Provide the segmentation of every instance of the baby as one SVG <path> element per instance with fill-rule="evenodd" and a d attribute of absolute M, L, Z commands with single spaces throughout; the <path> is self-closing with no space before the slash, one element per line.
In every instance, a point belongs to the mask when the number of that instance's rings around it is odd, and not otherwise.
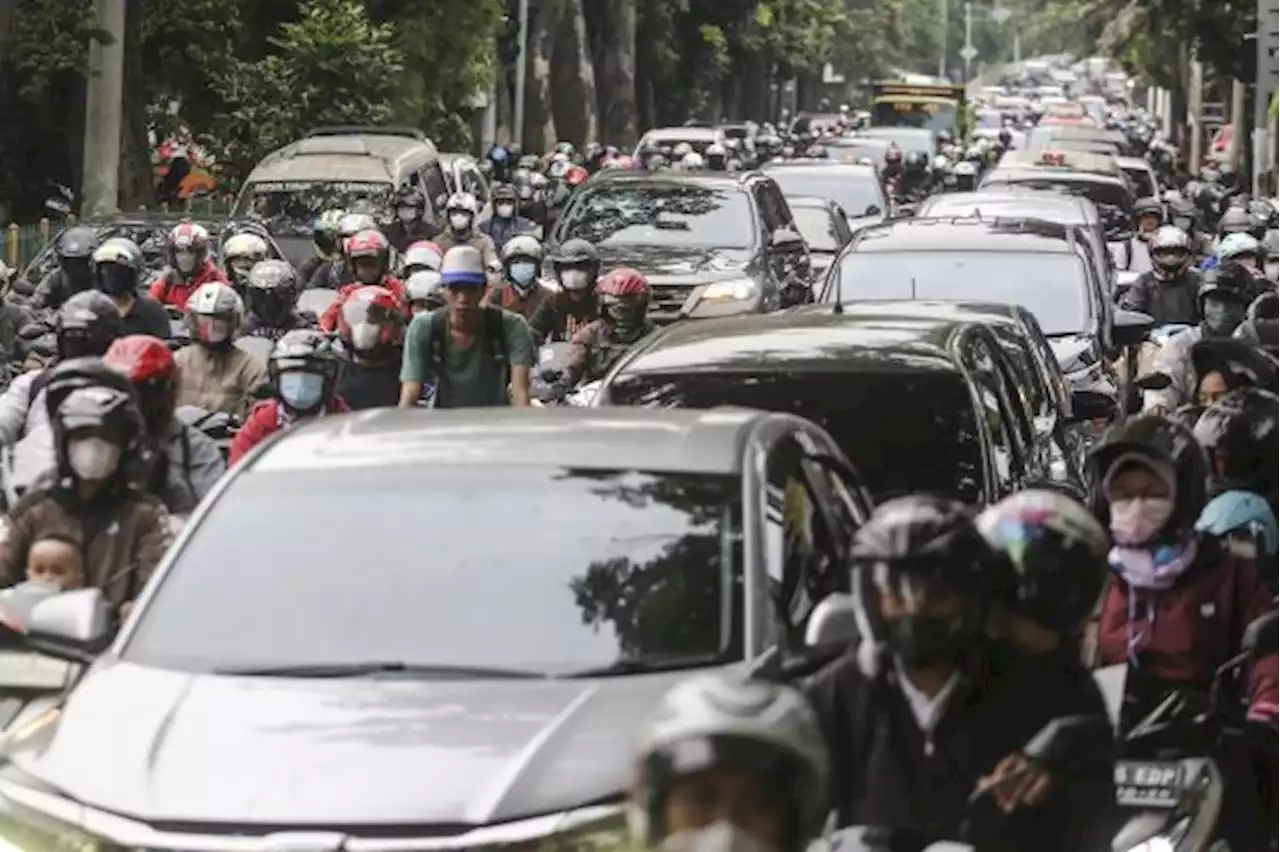
<path fill-rule="evenodd" d="M 85 582 L 83 559 L 79 545 L 69 537 L 53 534 L 45 534 L 32 544 L 27 554 L 26 575 L 27 581 L 40 581 L 52 584 L 64 591 L 81 588 Z"/>

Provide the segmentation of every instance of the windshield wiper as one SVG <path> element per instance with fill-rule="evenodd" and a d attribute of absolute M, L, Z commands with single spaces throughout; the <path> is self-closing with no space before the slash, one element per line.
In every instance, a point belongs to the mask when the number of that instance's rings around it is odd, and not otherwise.
<path fill-rule="evenodd" d="M 227 675 L 306 678 L 353 678 L 387 673 L 394 674 L 399 673 L 446 678 L 538 679 L 548 677 L 543 672 L 495 667 L 437 664 L 418 664 L 392 660 L 346 663 L 286 664 L 274 666 L 216 668 L 215 674 Z"/>
<path fill-rule="evenodd" d="M 634 659 L 622 659 L 606 665 L 579 670 L 559 675 L 559 677 L 571 679 L 655 673 L 723 665 L 728 662 L 722 652 L 713 654 L 691 655 Z"/>

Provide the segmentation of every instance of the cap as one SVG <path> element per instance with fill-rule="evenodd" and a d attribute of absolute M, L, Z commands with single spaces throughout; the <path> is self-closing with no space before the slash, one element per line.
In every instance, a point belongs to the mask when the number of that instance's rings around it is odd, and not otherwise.
<path fill-rule="evenodd" d="M 487 282 L 484 260 L 480 251 L 471 246 L 461 245 L 448 249 L 443 258 L 441 268 L 441 282 L 443 286 L 485 286 Z"/>

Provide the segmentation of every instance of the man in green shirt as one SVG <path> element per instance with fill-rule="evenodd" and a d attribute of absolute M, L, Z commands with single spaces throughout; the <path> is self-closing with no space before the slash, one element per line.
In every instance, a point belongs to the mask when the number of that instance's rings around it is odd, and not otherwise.
<path fill-rule="evenodd" d="M 480 304 L 487 288 L 484 259 L 476 248 L 462 244 L 448 250 L 442 260 L 441 283 L 447 306 L 414 316 L 407 334 L 402 358 L 400 407 L 415 407 L 421 399 L 424 381 L 435 380 L 435 406 L 441 408 L 512 405 L 526 407 L 530 405 L 530 377 L 534 356 L 530 329 L 521 315 Z"/>

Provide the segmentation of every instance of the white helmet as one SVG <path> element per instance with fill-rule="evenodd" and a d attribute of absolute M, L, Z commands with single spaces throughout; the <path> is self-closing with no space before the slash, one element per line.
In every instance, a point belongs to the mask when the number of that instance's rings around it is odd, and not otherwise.
<path fill-rule="evenodd" d="M 659 703 L 642 728 L 636 753 L 637 785 L 629 810 L 630 823 L 638 841 L 648 845 L 661 840 L 665 801 L 671 780 L 719 765 L 734 765 L 758 775 L 764 783 L 776 785 L 776 794 L 787 799 L 793 810 L 798 834 L 788 848 L 803 849 L 821 833 L 828 811 L 829 754 L 815 715 L 806 698 L 793 687 L 726 674 L 700 675 L 677 684 Z"/>
<path fill-rule="evenodd" d="M 1249 234 L 1241 232 L 1227 234 L 1217 244 L 1216 251 L 1218 258 L 1222 261 L 1227 261 L 1243 256 L 1257 257 L 1261 250 L 1259 242 Z"/>
<path fill-rule="evenodd" d="M 957 176 L 974 177 L 977 173 L 976 166 L 971 162 L 967 160 L 963 160 L 955 164 L 952 172 Z"/>
<path fill-rule="evenodd" d="M 217 345 L 230 342 L 244 321 L 245 307 L 241 298 L 230 285 L 220 282 L 209 282 L 200 286 L 191 294 L 186 307 L 186 324 L 194 339 L 202 343 Z"/>
<path fill-rule="evenodd" d="M 442 264 L 443 254 L 436 245 L 427 241 L 418 241 L 408 246 L 402 258 L 402 265 L 407 271 L 416 267 L 420 267 L 438 272 Z"/>
<path fill-rule="evenodd" d="M 378 230 L 378 224 L 371 215 L 366 213 L 347 213 L 339 219 L 338 227 L 340 240 L 344 241 L 357 233 L 367 230 Z"/>
<path fill-rule="evenodd" d="M 1159 228 L 1151 240 L 1149 248 L 1152 253 L 1160 251 L 1185 251 L 1189 253 L 1192 247 L 1189 236 L 1181 229 L 1172 225 L 1166 225 Z"/>
<path fill-rule="evenodd" d="M 448 198 L 446 206 L 446 212 L 450 214 L 457 212 L 464 212 L 469 214 L 474 217 L 479 212 L 479 206 L 475 197 L 471 193 L 463 192 L 456 192 Z"/>
<path fill-rule="evenodd" d="M 225 240 L 222 251 L 224 263 L 228 271 L 233 271 L 238 279 L 243 280 L 257 263 L 267 259 L 269 254 L 269 245 L 260 235 L 250 232 L 240 232 Z"/>
<path fill-rule="evenodd" d="M 406 298 L 411 305 L 424 304 L 430 302 L 439 289 L 441 281 L 441 275 L 438 271 L 428 270 L 422 270 L 411 274 L 405 283 Z"/>
<path fill-rule="evenodd" d="M 704 158 L 696 152 L 691 151 L 680 158 L 680 164 L 683 169 L 689 171 L 697 171 L 702 169 L 705 165 Z"/>
<path fill-rule="evenodd" d="M 538 239 L 528 234 L 520 234 L 508 240 L 501 248 L 501 261 L 505 263 L 516 257 L 529 258 L 541 264 L 544 254 L 544 248 Z"/>

